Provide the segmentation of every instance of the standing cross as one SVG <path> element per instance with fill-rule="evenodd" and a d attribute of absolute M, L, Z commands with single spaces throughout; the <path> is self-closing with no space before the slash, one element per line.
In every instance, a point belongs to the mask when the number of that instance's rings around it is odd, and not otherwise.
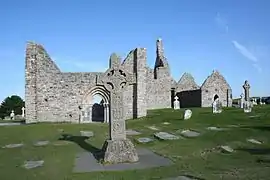
<path fill-rule="evenodd" d="M 249 101 L 249 92 L 250 86 L 247 80 L 246 80 L 243 86 L 243 87 L 245 91 L 245 101 Z"/>
<path fill-rule="evenodd" d="M 123 97 L 123 92 L 124 90 L 128 85 L 135 84 L 135 76 L 132 74 L 124 71 L 121 66 L 120 62 L 118 58 L 114 53 L 111 57 L 110 62 L 111 60 L 111 66 L 97 82 L 98 85 L 104 85 L 104 86 L 110 93 L 110 110 L 111 118 L 109 123 L 110 127 L 110 140 L 125 140 L 126 138 L 126 129 L 123 111 L 124 104 Z"/>

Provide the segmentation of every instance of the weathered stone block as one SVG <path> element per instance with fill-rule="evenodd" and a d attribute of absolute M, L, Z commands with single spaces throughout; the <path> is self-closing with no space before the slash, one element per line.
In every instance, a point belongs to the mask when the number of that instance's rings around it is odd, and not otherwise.
<path fill-rule="evenodd" d="M 104 144 L 102 149 L 104 152 L 104 163 L 109 163 L 114 164 L 118 163 L 131 162 L 136 162 L 139 160 L 138 155 L 136 151 L 135 147 L 131 141 L 132 140 L 126 139 L 123 139 L 119 140 L 107 140 Z"/>

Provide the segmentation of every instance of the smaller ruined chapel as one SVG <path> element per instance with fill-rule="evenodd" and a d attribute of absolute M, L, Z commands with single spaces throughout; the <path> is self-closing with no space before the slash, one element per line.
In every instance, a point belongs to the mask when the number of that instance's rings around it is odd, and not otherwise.
<path fill-rule="evenodd" d="M 26 123 L 47 122 L 64 122 L 79 123 L 106 122 L 110 122 L 110 94 L 103 86 L 98 84 L 97 81 L 105 72 L 62 72 L 52 60 L 42 45 L 28 41 L 26 51 L 25 88 L 25 111 Z M 232 91 L 230 86 L 222 75 L 217 71 L 213 71 L 211 75 L 207 77 L 202 85 L 198 86 L 191 74 L 185 72 L 177 83 L 171 76 L 169 64 L 165 56 L 162 40 L 158 39 L 156 42 L 156 62 L 153 68 L 147 67 L 147 53 L 145 48 L 138 48 L 131 50 L 127 56 L 123 61 L 114 53 L 110 56 L 109 65 L 110 67 L 113 59 L 118 58 L 121 62 L 121 68 L 130 73 L 133 73 L 135 77 L 135 83 L 127 87 L 123 94 L 124 99 L 123 110 L 125 119 L 131 119 L 146 116 L 147 110 L 151 109 L 172 108 L 174 97 L 177 95 L 180 101 L 181 108 L 192 107 L 210 107 L 215 98 L 219 98 L 223 106 L 232 107 Z M 101 102 L 93 102 L 94 96 L 100 96 Z"/>

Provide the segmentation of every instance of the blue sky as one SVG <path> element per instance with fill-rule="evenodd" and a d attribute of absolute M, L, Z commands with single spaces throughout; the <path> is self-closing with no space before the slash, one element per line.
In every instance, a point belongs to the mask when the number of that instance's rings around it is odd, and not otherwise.
<path fill-rule="evenodd" d="M 155 59 L 155 40 L 160 37 L 163 39 L 165 54 L 169 61 L 173 77 L 178 81 L 184 72 L 190 72 L 193 76 L 200 86 L 205 79 L 215 68 L 221 72 L 232 87 L 234 97 L 238 97 L 242 91 L 242 85 L 246 79 L 250 81 L 251 87 L 251 96 L 270 96 L 270 90 L 269 82 L 270 78 L 269 66 L 270 62 L 270 1 L 264 0 L 240 0 L 236 1 L 230 0 L 186 0 L 148 1 L 138 0 L 134 1 L 128 0 L 76 0 L 55 1 L 49 0 L 43 0 L 37 1 L 29 0 L 0 1 L 0 18 L 1 22 L 0 33 L 0 101 L 11 94 L 17 94 L 24 97 L 24 81 L 25 51 L 26 41 L 31 40 L 44 45 L 45 48 L 62 71 L 80 72 L 103 71 L 107 68 L 110 54 L 114 51 L 124 58 L 130 50 L 139 47 L 147 47 L 148 65 L 153 67 Z"/>

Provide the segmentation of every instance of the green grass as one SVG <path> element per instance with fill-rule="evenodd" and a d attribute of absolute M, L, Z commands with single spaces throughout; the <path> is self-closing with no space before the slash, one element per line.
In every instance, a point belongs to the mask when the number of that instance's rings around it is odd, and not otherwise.
<path fill-rule="evenodd" d="M 230 180 L 235 179 L 269 179 L 270 170 L 270 106 L 266 106 L 254 107 L 252 114 L 246 114 L 240 109 L 231 108 L 225 109 L 223 113 L 219 114 L 212 114 L 210 108 L 194 108 L 192 118 L 186 121 L 182 120 L 184 110 L 176 111 L 169 109 L 157 110 L 149 111 L 148 116 L 143 118 L 127 121 L 127 128 L 140 131 L 142 134 L 138 136 L 129 136 L 137 146 L 146 147 L 161 155 L 169 158 L 174 161 L 174 165 L 167 167 L 163 167 L 141 170 L 134 170 L 118 172 L 72 173 L 76 153 L 84 150 L 77 143 L 73 142 L 67 145 L 59 146 L 55 146 L 51 144 L 44 147 L 33 147 L 33 142 L 39 140 L 48 140 L 55 143 L 61 134 L 57 129 L 64 129 L 65 133 L 79 136 L 80 130 L 92 130 L 96 135 L 85 142 L 96 148 L 101 148 L 102 144 L 108 136 L 108 124 L 42 124 L 19 126 L 0 127 L 0 146 L 13 143 L 19 143 L 23 142 L 25 146 L 21 148 L 7 149 L 0 149 L 0 180 L 30 180 L 34 179 L 43 180 L 88 180 L 92 179 L 113 180 L 130 180 L 159 179 L 186 174 L 207 179 L 226 179 Z M 153 125 L 159 127 L 161 131 L 173 133 L 180 129 L 193 129 L 202 133 L 199 137 L 181 140 L 165 141 L 156 140 L 148 144 L 138 144 L 133 140 L 139 137 L 153 137 L 154 131 L 144 127 Z M 45 161 L 44 166 L 30 170 L 25 170 L 22 166 L 25 160 L 38 160 L 41 159 Z M 215 150 L 210 150 L 220 145 L 228 145 L 237 150 L 233 153 L 229 154 L 225 154 Z M 233 127 L 226 131 L 217 132 L 204 129 L 209 126 L 227 127 L 229 125 L 237 125 L 241 127 Z M 248 137 L 263 141 L 263 145 L 255 145 L 245 141 Z M 166 121 L 172 123 L 168 125 L 161 124 Z M 251 115 L 259 115 L 259 117 L 250 118 Z"/>

